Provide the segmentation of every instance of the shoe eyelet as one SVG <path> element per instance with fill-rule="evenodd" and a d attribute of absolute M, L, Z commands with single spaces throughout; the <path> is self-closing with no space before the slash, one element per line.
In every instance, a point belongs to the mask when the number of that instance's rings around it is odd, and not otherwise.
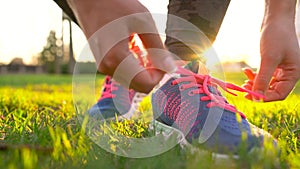
<path fill-rule="evenodd" d="M 179 89 L 181 91 L 185 89 L 184 86 L 180 86 Z"/>
<path fill-rule="evenodd" d="M 190 96 L 194 96 L 194 92 L 192 90 L 188 92 L 189 97 Z"/>

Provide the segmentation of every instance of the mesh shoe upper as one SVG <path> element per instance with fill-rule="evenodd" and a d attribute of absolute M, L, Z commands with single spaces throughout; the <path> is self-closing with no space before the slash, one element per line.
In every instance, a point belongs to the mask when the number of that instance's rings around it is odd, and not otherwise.
<path fill-rule="evenodd" d="M 242 144 L 243 138 L 242 133 L 246 134 L 245 140 L 248 150 L 256 146 L 261 146 L 265 137 L 271 138 L 269 134 L 251 124 L 246 120 L 246 116 L 237 110 L 234 106 L 230 105 L 217 89 L 218 86 L 231 93 L 227 88 L 245 92 L 247 92 L 258 97 L 264 97 L 262 96 L 232 84 L 222 82 L 207 75 L 199 75 L 186 70 L 182 68 L 180 68 L 177 75 L 171 78 L 157 90 L 152 94 L 152 105 L 155 118 L 164 123 L 179 129 L 186 135 L 186 138 L 190 143 L 197 142 L 207 148 L 214 149 L 221 153 L 228 151 L 233 152 Z"/>

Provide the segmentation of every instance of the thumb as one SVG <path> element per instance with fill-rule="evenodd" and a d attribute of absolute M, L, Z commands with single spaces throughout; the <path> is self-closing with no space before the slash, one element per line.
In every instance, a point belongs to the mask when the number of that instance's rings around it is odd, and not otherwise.
<path fill-rule="evenodd" d="M 267 61 L 262 59 L 259 71 L 255 78 L 253 86 L 253 91 L 258 93 L 265 94 L 266 91 L 269 87 L 270 82 L 275 70 L 277 66 L 278 65 L 274 63 L 269 60 Z"/>

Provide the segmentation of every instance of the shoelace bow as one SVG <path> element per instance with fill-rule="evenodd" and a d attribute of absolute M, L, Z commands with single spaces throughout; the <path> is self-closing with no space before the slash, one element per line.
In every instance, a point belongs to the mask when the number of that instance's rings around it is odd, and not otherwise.
<path fill-rule="evenodd" d="M 192 87 L 197 86 L 197 90 L 190 90 L 188 94 L 190 96 L 192 96 L 196 94 L 206 94 L 206 96 L 201 97 L 200 100 L 203 101 L 212 101 L 207 104 L 208 109 L 209 108 L 214 107 L 220 107 L 235 113 L 239 113 L 242 118 L 246 118 L 246 116 L 241 112 L 236 109 L 235 106 L 229 104 L 226 100 L 217 89 L 217 86 L 221 87 L 223 90 L 235 96 L 237 96 L 238 95 L 228 90 L 233 90 L 241 92 L 245 92 L 250 94 L 255 97 L 259 98 L 263 98 L 266 96 L 263 96 L 263 95 L 244 88 L 242 88 L 236 85 L 219 80 L 209 76 L 210 75 L 204 75 L 196 74 L 190 71 L 183 68 L 179 67 L 178 72 L 183 75 L 187 75 L 180 78 L 175 79 L 172 83 L 172 85 L 175 85 L 184 82 L 191 82 L 187 84 L 181 84 L 180 86 L 180 90 L 184 90 Z M 210 93 L 209 86 L 213 87 L 215 90 L 216 94 L 211 92 Z"/>

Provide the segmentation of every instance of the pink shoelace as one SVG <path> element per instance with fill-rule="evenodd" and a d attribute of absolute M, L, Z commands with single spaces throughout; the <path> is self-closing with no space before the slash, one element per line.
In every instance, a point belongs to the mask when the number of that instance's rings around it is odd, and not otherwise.
<path fill-rule="evenodd" d="M 109 76 L 106 76 L 105 80 L 104 89 L 102 92 L 102 95 L 98 101 L 99 101 L 106 98 L 114 98 L 117 96 L 111 92 L 119 89 L 118 88 L 118 87 L 114 85 L 114 84 Z"/>
<path fill-rule="evenodd" d="M 124 90 L 123 93 L 124 94 L 124 92 L 128 92 L 129 93 L 129 97 L 130 101 L 131 101 L 135 94 L 135 91 L 131 89 L 127 89 L 123 87 L 119 84 L 115 82 L 112 81 L 111 77 L 107 76 L 106 76 L 105 80 L 104 89 L 102 92 L 102 94 L 98 101 L 99 101 L 106 98 L 115 98 L 116 96 L 116 94 L 113 94 L 113 91 L 122 90 Z M 118 94 L 121 94 L 122 92 L 120 93 Z"/>
<path fill-rule="evenodd" d="M 244 88 L 242 88 L 236 85 L 219 80 L 209 76 L 210 75 L 204 75 L 196 74 L 190 71 L 180 67 L 178 69 L 179 74 L 187 75 L 187 76 L 176 79 L 172 82 L 172 86 L 183 82 L 191 82 L 187 84 L 183 84 L 180 86 L 180 90 L 183 90 L 196 86 L 199 88 L 195 90 L 191 90 L 187 95 L 192 96 L 196 94 L 205 94 L 208 96 L 204 96 L 199 99 L 202 101 L 212 101 L 207 104 L 208 109 L 209 108 L 214 107 L 219 107 L 223 109 L 223 108 L 232 112 L 240 114 L 241 118 L 246 118 L 246 116 L 241 112 L 237 110 L 234 106 L 229 104 L 224 97 L 222 97 L 220 91 L 216 90 L 217 94 L 210 92 L 208 86 L 212 86 L 216 89 L 218 85 L 219 86 L 225 91 L 235 96 L 237 96 L 238 95 L 234 93 L 228 90 L 228 89 L 237 91 L 241 92 L 245 92 L 250 94 L 255 97 L 260 98 L 264 98 L 265 96 L 263 95 Z"/>

